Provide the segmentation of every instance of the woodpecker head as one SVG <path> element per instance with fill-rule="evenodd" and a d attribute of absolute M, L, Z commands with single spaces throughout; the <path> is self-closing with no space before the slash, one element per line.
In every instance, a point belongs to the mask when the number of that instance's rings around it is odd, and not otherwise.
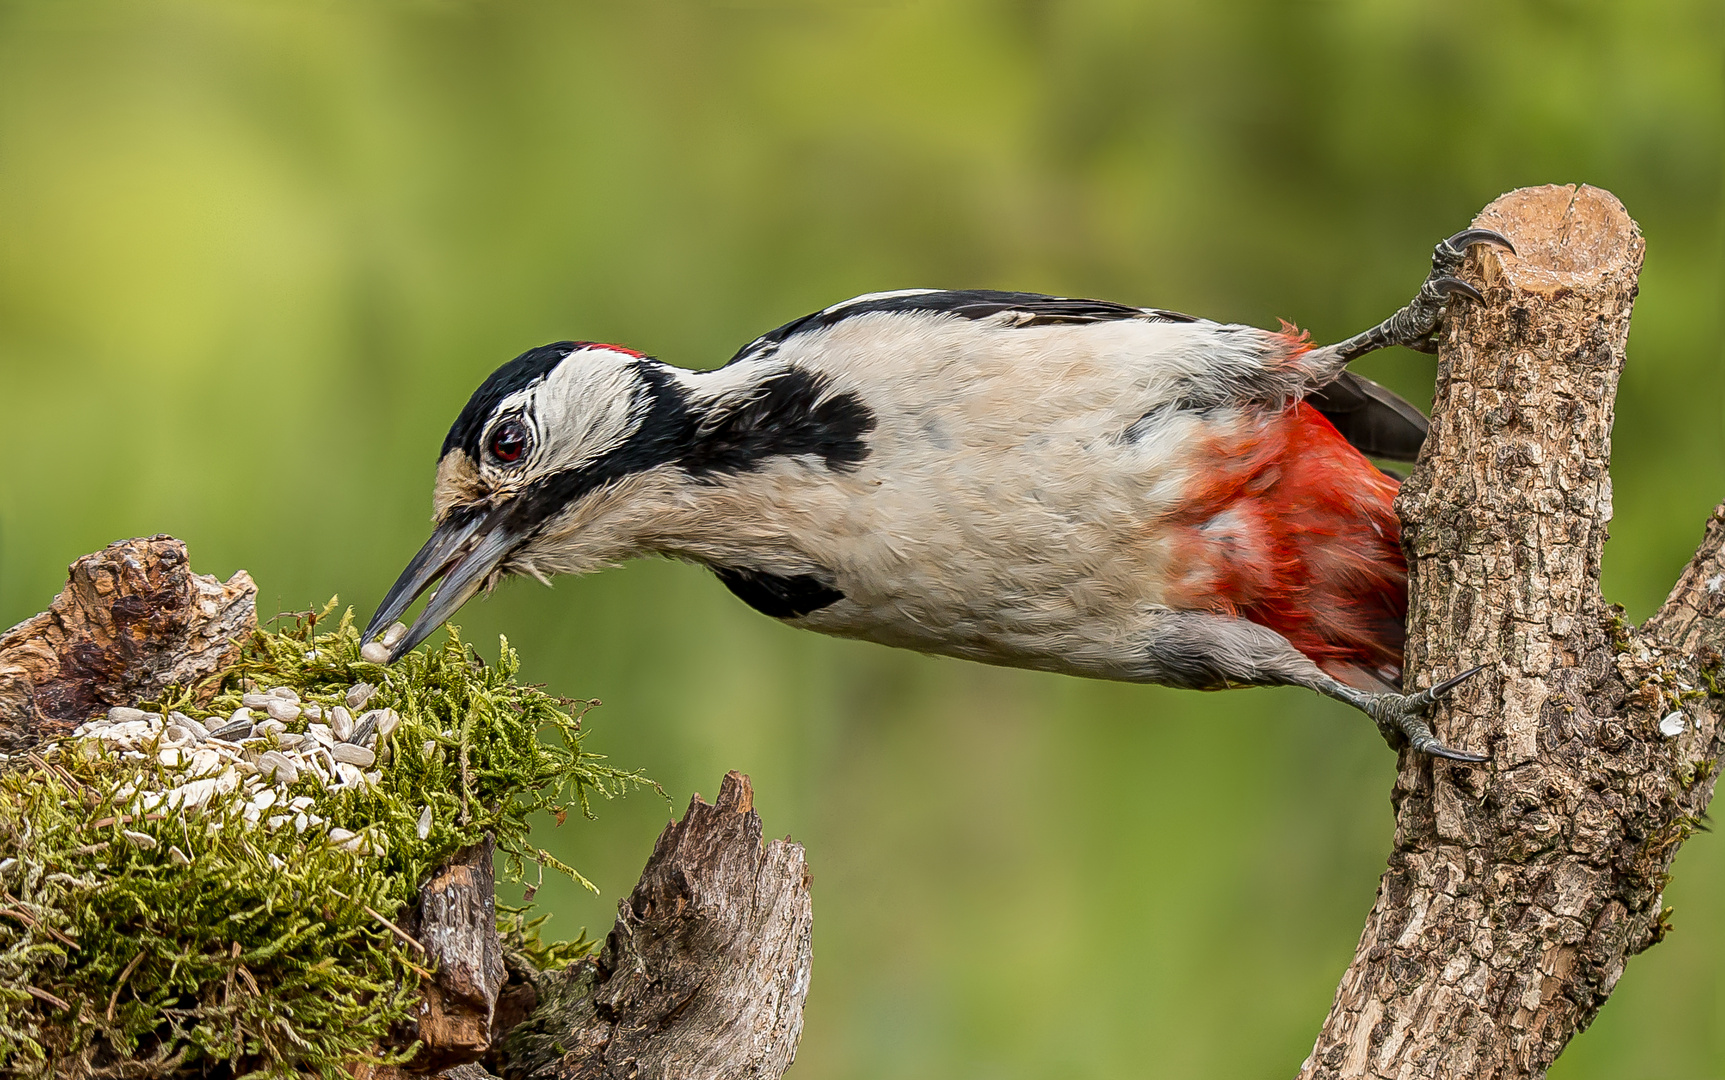
<path fill-rule="evenodd" d="M 582 342 L 563 342 L 532 349 L 494 371 L 473 394 L 444 439 L 434 489 L 435 530 L 389 591 L 363 637 L 368 640 L 393 622 L 426 590 L 441 579 L 434 596 L 408 633 L 391 648 L 391 662 L 412 649 L 481 589 L 510 574 L 527 573 L 544 580 L 546 573 L 591 568 L 569 565 L 571 554 L 558 525 L 579 516 L 581 505 L 612 482 L 673 459 L 689 428 L 686 406 L 673 369 L 622 347 Z"/>

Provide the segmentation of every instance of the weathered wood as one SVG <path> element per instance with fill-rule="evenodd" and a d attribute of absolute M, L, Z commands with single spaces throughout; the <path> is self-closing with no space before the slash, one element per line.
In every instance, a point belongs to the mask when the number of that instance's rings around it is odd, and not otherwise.
<path fill-rule="evenodd" d="M 184 543 L 165 535 L 117 542 L 70 565 L 68 584 L 47 610 L 0 635 L 0 752 L 15 752 L 68 733 L 73 726 L 114 706 L 149 699 L 171 684 L 193 685 L 237 658 L 241 640 L 256 627 L 256 586 L 243 570 L 226 583 L 190 572 Z"/>
<path fill-rule="evenodd" d="M 753 808 L 749 779 L 733 771 L 725 777 L 716 806 L 694 797 L 685 818 L 665 828 L 630 899 L 619 904 L 619 916 L 599 957 L 534 979 L 539 1005 L 528 1019 L 509 1033 L 491 1068 L 509 1079 L 639 1078 L 643 1080 L 777 1080 L 794 1059 L 811 968 L 811 883 L 801 847 L 787 840 L 762 844 L 762 823 Z"/>
<path fill-rule="evenodd" d="M 1704 693 L 1703 652 L 1720 641 L 1719 561 L 1723 519 L 1716 513 L 1703 551 L 1666 606 L 1641 633 L 1623 624 L 1598 591 L 1600 559 L 1611 509 L 1609 432 L 1644 245 L 1637 227 L 1610 193 L 1584 186 L 1522 189 L 1495 201 L 1474 222 L 1512 237 L 1519 255 L 1478 248 L 1467 274 L 1486 296 L 1484 305 L 1460 304 L 1442 339 L 1432 435 L 1399 500 L 1410 567 L 1409 681 L 1423 686 L 1480 663 L 1488 670 L 1462 686 L 1435 725 L 1446 744 L 1490 752 L 1491 761 L 1475 767 L 1403 753 L 1393 797 L 1398 818 L 1394 847 L 1376 902 L 1302 1077 L 1538 1077 L 1604 1004 L 1630 957 L 1662 937 L 1661 896 L 1671 859 L 1712 793 L 1719 699 Z M 1675 711 L 1684 721 L 1683 733 L 1671 738 L 1659 725 Z"/>
<path fill-rule="evenodd" d="M 435 977 L 424 984 L 415 1028 L 407 1037 L 420 1039 L 424 1048 L 412 1071 L 423 1072 L 478 1061 L 493 1043 L 495 1009 L 505 976 L 502 948 L 496 925 L 493 843 L 489 840 L 460 851 L 422 885 L 417 916 L 409 924 L 410 931 L 426 950 L 425 958 Z"/>

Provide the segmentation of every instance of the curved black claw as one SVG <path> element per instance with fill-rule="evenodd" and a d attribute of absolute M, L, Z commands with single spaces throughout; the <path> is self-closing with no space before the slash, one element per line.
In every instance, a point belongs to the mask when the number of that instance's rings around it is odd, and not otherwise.
<path fill-rule="evenodd" d="M 1516 249 L 1512 241 L 1501 233 L 1488 229 L 1470 228 L 1457 233 L 1443 241 L 1440 246 L 1448 249 L 1458 257 L 1464 255 L 1467 248 L 1475 244 L 1483 243 L 1503 248 L 1515 255 Z"/>
<path fill-rule="evenodd" d="M 1394 730 L 1406 738 L 1411 748 L 1417 752 L 1466 763 L 1480 763 L 1489 759 L 1485 756 L 1455 750 L 1446 746 L 1436 738 L 1425 718 L 1436 702 L 1449 695 L 1457 685 L 1484 670 L 1484 666 L 1477 666 L 1456 676 L 1413 694 L 1382 694 L 1377 697 L 1370 711 L 1386 731 Z"/>
<path fill-rule="evenodd" d="M 1488 756 L 1469 753 L 1448 748 L 1433 737 L 1420 741 L 1410 740 L 1410 745 L 1415 751 L 1457 762 L 1476 764 L 1488 761 Z"/>
<path fill-rule="evenodd" d="M 1478 303 L 1484 303 L 1484 296 L 1470 284 L 1460 279 L 1447 275 L 1433 278 L 1429 284 L 1434 290 L 1447 296 L 1462 295 Z"/>
<path fill-rule="evenodd" d="M 1424 691 L 1433 702 L 1447 696 L 1454 688 L 1475 675 L 1485 670 L 1486 665 L 1478 665 L 1449 679 L 1436 684 Z"/>

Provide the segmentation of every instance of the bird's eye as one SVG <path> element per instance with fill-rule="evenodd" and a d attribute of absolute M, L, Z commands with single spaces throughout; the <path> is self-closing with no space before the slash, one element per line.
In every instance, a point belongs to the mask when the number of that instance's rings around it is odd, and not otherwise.
<path fill-rule="evenodd" d="M 524 427 L 517 421 L 510 420 L 500 424 L 493 434 L 490 449 L 493 456 L 502 463 L 513 463 L 520 459 L 528 447 L 528 435 Z"/>

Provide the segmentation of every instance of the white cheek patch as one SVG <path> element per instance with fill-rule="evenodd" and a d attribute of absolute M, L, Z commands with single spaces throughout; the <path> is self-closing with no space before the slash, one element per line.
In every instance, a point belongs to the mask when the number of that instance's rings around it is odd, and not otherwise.
<path fill-rule="evenodd" d="M 638 427 L 647 404 L 633 357 L 607 349 L 586 349 L 573 354 L 540 381 L 503 400 L 496 415 L 515 413 L 531 418 L 533 443 L 526 469 L 497 470 L 512 476 L 540 476 L 587 466 L 623 444 Z"/>

